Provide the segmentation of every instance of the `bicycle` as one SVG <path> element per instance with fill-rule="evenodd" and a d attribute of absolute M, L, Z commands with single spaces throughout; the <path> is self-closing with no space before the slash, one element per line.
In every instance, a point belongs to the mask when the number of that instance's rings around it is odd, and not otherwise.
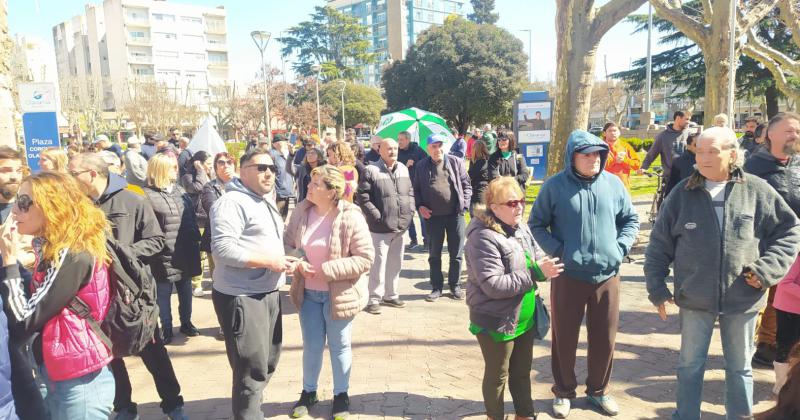
<path fill-rule="evenodd" d="M 651 207 L 648 213 L 648 219 L 652 226 L 654 224 L 659 210 L 664 198 L 665 187 L 666 187 L 664 180 L 663 169 L 659 167 L 652 169 L 652 172 L 645 172 L 644 174 L 649 177 L 657 176 L 657 189 L 653 196 Z"/>

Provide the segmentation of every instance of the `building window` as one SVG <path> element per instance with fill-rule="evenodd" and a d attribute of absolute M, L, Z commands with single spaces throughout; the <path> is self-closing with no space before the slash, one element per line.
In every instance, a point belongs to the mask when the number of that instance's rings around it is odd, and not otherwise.
<path fill-rule="evenodd" d="M 197 24 L 202 24 L 202 19 L 197 17 L 183 16 L 182 16 L 181 20 L 186 23 Z"/>
<path fill-rule="evenodd" d="M 197 53 L 184 53 L 184 57 L 188 60 L 195 61 L 205 61 L 205 54 Z"/>
<path fill-rule="evenodd" d="M 227 54 L 223 53 L 209 53 L 208 56 L 208 60 L 213 63 L 224 63 L 228 61 L 227 58 Z"/>
<path fill-rule="evenodd" d="M 179 55 L 177 51 L 155 51 L 154 55 L 157 57 L 166 58 L 178 58 Z"/>
<path fill-rule="evenodd" d="M 152 76 L 154 73 L 152 68 L 146 67 L 136 67 L 138 68 L 134 68 L 134 72 L 136 75 L 143 76 Z"/>
<path fill-rule="evenodd" d="M 145 32 L 141 31 L 131 31 L 130 30 L 129 35 L 131 38 L 145 38 L 146 36 Z"/>
<path fill-rule="evenodd" d="M 173 33 L 156 32 L 155 34 L 158 39 L 163 40 L 177 40 L 177 34 Z"/>
<path fill-rule="evenodd" d="M 157 13 L 153 13 L 153 18 L 158 21 L 171 22 L 175 22 L 175 16 L 173 15 Z"/>

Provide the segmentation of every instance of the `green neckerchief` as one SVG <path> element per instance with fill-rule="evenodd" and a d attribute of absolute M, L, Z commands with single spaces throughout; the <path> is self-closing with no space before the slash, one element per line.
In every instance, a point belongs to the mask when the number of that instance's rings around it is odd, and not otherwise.
<path fill-rule="evenodd" d="M 501 154 L 504 159 L 508 159 L 512 154 L 512 151 L 501 151 Z"/>

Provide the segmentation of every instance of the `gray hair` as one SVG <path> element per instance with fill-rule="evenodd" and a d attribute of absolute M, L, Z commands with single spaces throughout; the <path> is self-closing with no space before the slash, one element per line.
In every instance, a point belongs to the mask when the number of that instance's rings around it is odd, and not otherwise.
<path fill-rule="evenodd" d="M 728 127 L 712 127 L 703 131 L 698 137 L 696 141 L 696 144 L 703 140 L 718 140 L 723 150 L 734 150 L 736 155 L 735 161 L 731 163 L 731 171 L 742 167 L 744 163 L 744 154 L 739 146 L 739 142 L 734 131 Z"/>
<path fill-rule="evenodd" d="M 87 153 L 83 153 L 76 155 L 71 158 L 71 162 L 75 162 L 83 168 L 87 170 L 92 170 L 105 178 L 109 178 L 109 163 L 102 152 L 89 152 Z"/>

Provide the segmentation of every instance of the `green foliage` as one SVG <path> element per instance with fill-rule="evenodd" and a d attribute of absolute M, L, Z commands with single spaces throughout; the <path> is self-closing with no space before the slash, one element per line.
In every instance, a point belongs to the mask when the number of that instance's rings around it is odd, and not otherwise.
<path fill-rule="evenodd" d="M 235 157 L 238 160 L 244 153 L 246 146 L 246 142 L 224 142 L 228 153 Z"/>
<path fill-rule="evenodd" d="M 495 24 L 499 18 L 499 14 L 494 12 L 495 4 L 495 0 L 471 0 L 471 2 L 474 12 L 468 15 L 469 20 L 478 24 Z"/>
<path fill-rule="evenodd" d="M 511 113 L 512 101 L 518 96 L 526 82 L 527 72 L 527 58 L 521 41 L 504 29 L 491 25 L 480 25 L 458 17 L 449 17 L 442 26 L 432 28 L 422 34 L 415 45 L 410 48 L 405 60 L 395 62 L 383 73 L 383 83 L 389 111 L 396 111 L 413 106 L 439 113 L 462 133 L 472 123 L 494 122 L 508 120 Z"/>
<path fill-rule="evenodd" d="M 348 126 L 353 126 L 360 123 L 363 123 L 373 127 L 377 125 L 380 119 L 381 111 L 385 109 L 386 103 L 378 89 L 373 87 L 354 83 L 347 83 L 345 87 L 345 121 Z M 331 82 L 321 87 L 320 94 L 322 103 L 328 106 L 331 110 L 335 110 L 333 117 L 337 124 L 340 124 L 342 119 L 341 112 L 341 84 L 338 82 Z"/>
<path fill-rule="evenodd" d="M 629 144 L 638 152 L 643 151 L 641 150 L 647 151 L 652 145 L 655 139 L 651 138 L 646 138 L 644 139 L 636 137 L 628 137 L 621 139 Z"/>
<path fill-rule="evenodd" d="M 288 30 L 289 35 L 277 40 L 284 45 L 281 52 L 284 56 L 297 52 L 297 58 L 292 68 L 301 76 L 313 76 L 312 65 L 318 62 L 321 66 L 321 76 L 323 80 L 345 79 L 353 80 L 362 76 L 363 66 L 377 62 L 377 54 L 370 52 L 369 30 L 367 26 L 360 24 L 357 18 L 338 12 L 335 8 L 327 7 L 315 7 L 315 11 L 311 16 L 311 20 L 302 22 Z"/>

